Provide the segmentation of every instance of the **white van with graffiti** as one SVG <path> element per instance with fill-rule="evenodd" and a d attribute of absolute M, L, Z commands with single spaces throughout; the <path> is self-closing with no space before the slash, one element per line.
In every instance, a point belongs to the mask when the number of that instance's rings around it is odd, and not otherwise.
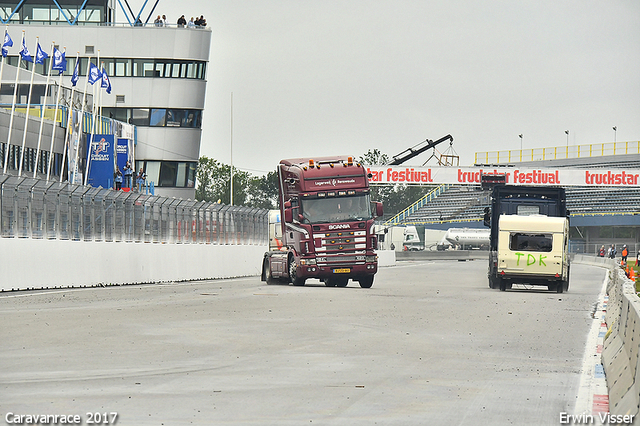
<path fill-rule="evenodd" d="M 551 217 L 539 215 L 501 215 L 499 220 L 498 247 L 498 273 L 500 290 L 510 289 L 514 283 L 545 286 L 550 290 L 560 293 L 568 290 L 570 269 L 568 252 L 569 230 L 568 219 L 563 217 Z"/>

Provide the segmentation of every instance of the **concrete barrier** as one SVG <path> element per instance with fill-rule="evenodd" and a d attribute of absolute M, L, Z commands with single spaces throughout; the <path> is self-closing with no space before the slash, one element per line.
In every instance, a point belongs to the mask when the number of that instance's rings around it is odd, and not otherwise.
<path fill-rule="evenodd" d="M 83 287 L 213 279 L 260 275 L 263 255 L 268 250 L 266 246 L 256 245 L 163 244 L 114 242 L 96 242 L 6 238 L 0 238 L 0 291 L 55 288 Z M 395 251 L 378 251 L 379 267 L 395 265 Z"/>
<path fill-rule="evenodd" d="M 81 242 L 77 241 L 0 238 L 0 291 L 48 288 L 182 281 L 260 275 L 262 253 L 268 250 L 266 246 L 254 245 L 161 244 L 114 242 Z"/>
<path fill-rule="evenodd" d="M 608 331 L 603 344 L 602 359 L 609 395 L 609 410 L 612 415 L 638 415 L 640 411 L 640 356 L 640 301 L 635 290 L 635 283 L 628 279 L 619 267 L 615 266 L 610 269 L 610 280 L 607 286 L 609 296 L 605 321 L 608 327 Z"/>
<path fill-rule="evenodd" d="M 462 261 L 480 259 L 488 260 L 489 255 L 489 251 L 483 250 L 449 250 L 439 251 L 423 250 L 421 251 L 400 251 L 396 252 L 396 258 L 398 261 L 417 260 L 457 260 Z"/>
<path fill-rule="evenodd" d="M 378 255 L 378 267 L 384 267 L 395 266 L 396 262 L 396 252 L 392 250 L 380 250 L 375 253 Z"/>

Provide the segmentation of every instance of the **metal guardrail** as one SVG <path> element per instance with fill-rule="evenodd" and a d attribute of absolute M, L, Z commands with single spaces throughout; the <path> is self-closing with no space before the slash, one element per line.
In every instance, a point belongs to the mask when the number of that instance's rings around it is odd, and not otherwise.
<path fill-rule="evenodd" d="M 631 141 L 629 142 L 614 142 L 597 144 L 581 145 L 574 145 L 563 147 L 552 147 L 517 150 L 479 152 L 475 153 L 475 164 L 499 164 L 506 163 L 564 159 L 585 158 L 599 156 L 634 154 L 640 153 L 640 141 Z"/>
<path fill-rule="evenodd" d="M 0 236 L 7 238 L 25 238 L 87 241 L 201 244 L 266 245 L 268 241 L 268 210 L 155 196 L 139 192 L 127 192 L 9 175 L 0 174 Z"/>

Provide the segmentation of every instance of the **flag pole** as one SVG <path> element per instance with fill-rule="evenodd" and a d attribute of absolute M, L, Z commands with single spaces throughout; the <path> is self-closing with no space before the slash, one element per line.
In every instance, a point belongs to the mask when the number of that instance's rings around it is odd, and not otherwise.
<path fill-rule="evenodd" d="M 33 64 L 29 89 L 27 101 L 27 108 L 26 112 L 22 143 L 18 176 L 20 177 L 22 173 L 23 164 L 24 160 L 24 154 L 26 142 L 26 138 L 30 111 L 30 105 L 32 94 L 32 88 L 34 79 L 36 63 L 34 59 L 31 64 Z M 39 44 L 39 37 L 36 37 L 36 42 L 35 52 L 36 56 Z"/>
<path fill-rule="evenodd" d="M 70 145 L 70 140 L 73 135 L 73 102 L 75 87 L 74 78 L 73 74 L 71 79 L 72 85 L 71 97 L 70 97 L 66 131 L 65 132 L 65 138 L 63 152 L 62 169 L 60 175 L 60 183 L 62 183 L 64 166 L 67 159 L 66 157 L 68 148 Z M 75 67 L 77 66 L 79 71 L 79 52 L 77 52 L 76 61 L 74 65 L 74 76 L 75 74 Z M 68 174 L 70 171 L 70 167 L 67 168 Z"/>
<path fill-rule="evenodd" d="M 101 73 L 100 85 L 98 89 L 99 97 L 99 103 L 98 116 L 100 121 L 99 128 L 98 130 L 99 134 L 104 134 L 102 115 L 103 90 L 102 92 L 102 89 L 101 91 L 103 78 Z M 102 74 L 103 69 L 104 71 L 104 62 L 101 62 L 100 67 L 99 69 Z"/>
<path fill-rule="evenodd" d="M 36 163 L 34 169 L 33 178 L 36 178 L 37 175 L 38 165 L 40 161 L 39 157 L 41 144 L 44 121 L 44 116 L 47 103 L 47 95 L 50 81 L 51 71 L 51 63 L 47 73 L 47 79 L 45 84 L 44 101 L 41 107 L 40 124 L 38 136 L 38 140 L 36 154 Z M 55 42 L 52 42 L 51 51 L 49 58 L 51 58 L 51 62 L 53 62 L 53 58 L 54 52 Z M 35 68 L 35 62 L 34 64 L 34 70 Z M 44 60 L 43 63 L 44 66 Z"/>
<path fill-rule="evenodd" d="M 81 114 L 79 119 L 80 121 L 80 128 L 77 134 L 75 139 L 76 145 L 74 163 L 74 171 L 73 175 L 72 184 L 75 184 L 75 181 L 78 167 L 77 164 L 78 154 L 80 142 L 77 137 L 83 133 L 84 125 L 84 113 L 87 95 L 87 89 L 90 67 L 91 61 L 91 57 L 88 57 L 88 63 L 87 72 L 84 90 L 83 96 L 83 100 L 81 108 Z"/>
<path fill-rule="evenodd" d="M 6 174 L 7 170 L 9 151 L 13 127 L 13 122 L 15 110 L 15 107 L 17 99 L 18 81 L 21 62 L 21 55 L 19 55 L 18 60 L 16 71 L 16 76 L 15 80 L 12 107 L 8 131 L 7 144 L 5 152 L 5 159 L 3 173 Z M 22 42 L 21 46 L 25 45 L 24 44 L 25 31 L 23 29 L 22 34 Z"/>
<path fill-rule="evenodd" d="M 92 85 L 92 97 L 93 101 L 92 106 L 92 121 L 90 137 L 89 141 L 87 145 L 87 158 L 84 179 L 84 184 L 86 187 L 88 180 L 88 176 L 90 168 L 91 162 L 91 154 L 96 125 L 96 114 L 97 110 L 96 99 L 97 99 L 95 91 L 96 87 L 94 82 Z M 100 62 L 100 50 L 98 50 L 97 60 L 97 64 L 101 63 Z M 98 69 L 99 73 L 101 71 Z"/>
<path fill-rule="evenodd" d="M 60 100 L 62 89 L 62 80 L 64 71 L 60 71 L 59 81 L 56 96 L 56 101 L 54 113 L 51 141 L 49 153 L 50 153 L 49 158 L 47 169 L 47 182 L 50 178 L 50 173 L 53 156 L 54 142 L 57 125 L 57 115 L 59 108 Z M 66 55 L 66 47 L 64 47 L 63 55 L 67 56 Z M 66 58 L 65 61 L 66 64 Z M 62 170 L 61 173 L 62 176 Z"/>

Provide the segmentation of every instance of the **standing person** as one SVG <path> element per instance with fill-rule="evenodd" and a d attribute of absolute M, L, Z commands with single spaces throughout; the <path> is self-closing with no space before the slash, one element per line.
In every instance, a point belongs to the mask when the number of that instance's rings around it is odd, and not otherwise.
<path fill-rule="evenodd" d="M 180 15 L 182 16 L 178 19 L 177 24 L 180 27 L 184 28 L 187 24 L 187 22 L 184 15 Z"/>
<path fill-rule="evenodd" d="M 140 170 L 137 176 L 137 180 L 136 181 L 138 189 L 139 190 L 143 187 L 145 186 L 146 175 L 144 173 L 143 168 L 140 168 Z"/>
<path fill-rule="evenodd" d="M 195 28 L 194 16 L 193 18 L 192 16 L 190 20 L 187 24 L 187 27 L 190 28 Z"/>
<path fill-rule="evenodd" d="M 623 247 L 621 254 L 622 256 L 622 260 L 625 264 L 627 262 L 628 252 L 627 246 L 626 243 Z"/>
<path fill-rule="evenodd" d="M 127 161 L 126 164 L 123 169 L 124 171 L 124 182 L 125 188 L 131 189 L 132 181 L 133 169 L 129 161 Z"/>
<path fill-rule="evenodd" d="M 160 26 L 166 26 L 164 27 L 168 26 L 168 24 L 167 20 L 166 15 L 162 15 L 162 25 Z"/>
<path fill-rule="evenodd" d="M 117 170 L 115 174 L 115 180 L 116 190 L 121 190 L 123 180 L 123 176 L 119 168 L 117 168 Z"/>
<path fill-rule="evenodd" d="M 156 27 L 160 27 L 162 26 L 162 22 L 161 17 L 159 14 L 156 19 L 155 18 L 154 23 Z"/>
<path fill-rule="evenodd" d="M 602 245 L 599 251 L 599 252 L 598 256 L 601 257 L 605 257 L 605 249 L 604 245 Z"/>
<path fill-rule="evenodd" d="M 635 266 L 640 266 L 640 250 L 638 250 L 636 258 L 636 262 Z"/>
<path fill-rule="evenodd" d="M 616 253 L 617 253 L 615 248 L 614 244 L 612 244 L 609 250 L 609 256 L 611 259 L 615 259 Z"/>

